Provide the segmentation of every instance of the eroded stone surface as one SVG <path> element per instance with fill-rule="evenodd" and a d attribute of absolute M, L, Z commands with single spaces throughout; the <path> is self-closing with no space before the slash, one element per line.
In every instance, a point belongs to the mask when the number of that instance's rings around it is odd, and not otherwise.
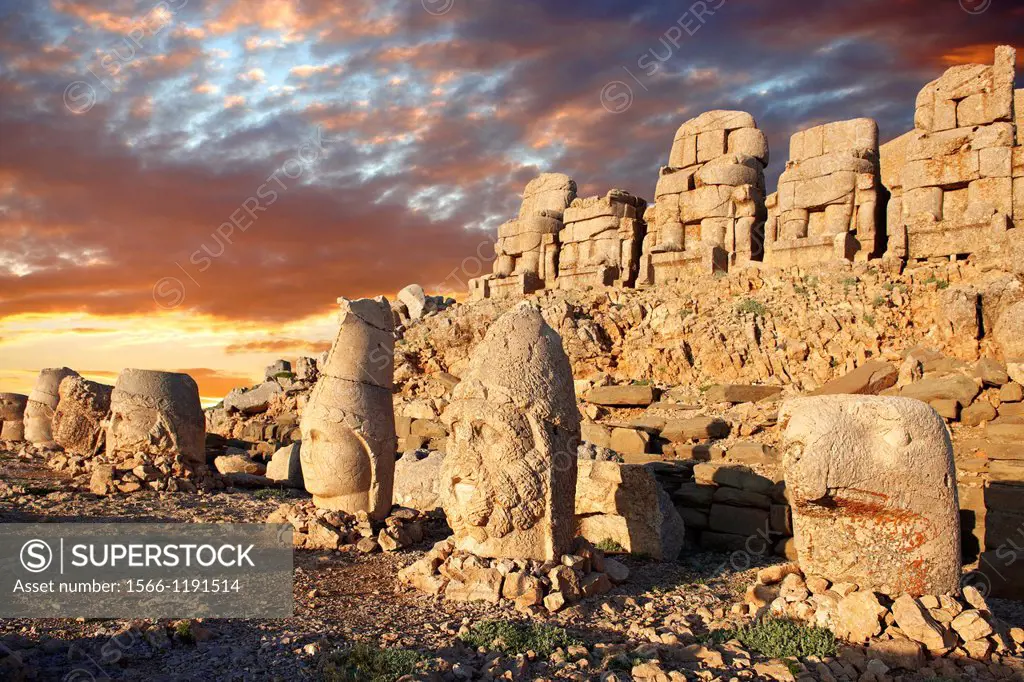
<path fill-rule="evenodd" d="M 1008 46 L 996 47 L 993 65 L 971 64 L 954 66 L 922 89 L 917 97 L 914 129 L 883 153 L 883 165 L 896 167 L 888 172 L 882 168 L 892 195 L 888 209 L 888 252 L 895 257 L 916 259 L 972 253 L 991 247 L 998 248 L 1015 219 L 1022 219 L 1024 206 L 1014 205 L 1014 176 L 1013 161 L 1015 138 L 1013 113 L 1015 49 Z"/>
<path fill-rule="evenodd" d="M 541 289 L 556 279 L 559 248 L 559 234 L 564 227 L 563 214 L 576 197 L 577 186 L 573 179 L 561 173 L 544 173 L 529 182 L 525 189 L 518 217 L 499 227 L 492 274 L 470 280 L 470 293 L 474 299 L 521 296 Z"/>
<path fill-rule="evenodd" d="M 677 131 L 667 166 L 662 168 L 655 194 L 655 202 L 644 215 L 649 230 L 644 240 L 637 285 L 651 285 L 673 281 L 695 275 L 708 275 L 761 258 L 766 216 L 764 170 L 769 158 L 767 140 L 750 114 L 742 111 L 709 111 L 684 123 Z"/>
<path fill-rule="evenodd" d="M 0 393 L 0 440 L 11 441 L 20 441 L 24 439 L 24 416 L 29 396 L 13 393 Z"/>
<path fill-rule="evenodd" d="M 960 591 L 960 546 L 956 481 L 950 438 L 943 422 L 933 409 L 920 401 L 901 398 L 844 395 L 794 399 L 783 404 L 779 419 L 787 423 L 784 438 L 787 449 L 784 462 L 787 489 L 793 509 L 794 534 L 800 563 L 804 572 L 891 595 L 954 594 Z"/>
<path fill-rule="evenodd" d="M 312 392 L 301 419 L 301 466 L 306 490 L 313 494 L 317 506 L 348 513 L 365 512 L 375 519 L 385 519 L 391 507 L 395 457 L 397 444 L 392 396 L 394 357 L 393 317 L 390 305 L 384 298 L 349 300 L 343 298 L 338 301 L 341 310 L 339 331 L 322 367 L 320 378 Z"/>
<path fill-rule="evenodd" d="M 60 399 L 52 420 L 52 433 L 54 441 L 67 452 L 90 457 L 102 452 L 105 442 L 105 421 L 110 413 L 111 395 L 113 387 L 84 379 L 79 376 L 67 376 L 61 382 L 59 388 Z"/>
<path fill-rule="evenodd" d="M 630 553 L 668 561 L 678 558 L 685 536 L 684 524 L 671 499 L 661 488 L 651 471 L 643 466 L 603 461 L 580 460 L 578 464 L 576 500 L 576 521 L 579 535 L 596 544 L 606 540 L 611 540 Z"/>
<path fill-rule="evenodd" d="M 549 560 L 568 552 L 572 546 L 574 501 L 580 427 L 570 366 L 558 335 L 545 323 L 538 308 L 521 303 L 496 321 L 476 350 L 442 417 L 450 432 L 441 483 L 442 502 L 458 548 L 485 557 L 505 557 Z"/>
<path fill-rule="evenodd" d="M 59 389 L 62 380 L 69 376 L 77 376 L 77 372 L 66 367 L 59 368 L 48 368 L 41 370 L 34 387 L 28 398 L 24 413 L 24 439 L 35 444 L 44 444 L 52 442 L 52 421 L 54 412 L 60 400 Z"/>
<path fill-rule="evenodd" d="M 768 199 L 768 218 L 765 231 L 765 262 L 773 265 L 787 266 L 834 260 L 865 260 L 881 255 L 884 243 L 884 228 L 881 221 L 879 192 L 881 188 L 878 154 L 878 127 L 874 120 L 864 118 L 830 123 L 801 131 L 791 137 L 790 158 L 779 180 L 778 191 Z"/>
<path fill-rule="evenodd" d="M 441 471 L 444 459 L 444 453 L 437 451 L 427 453 L 420 451 L 407 451 L 395 464 L 395 489 L 394 493 L 395 503 L 405 507 L 422 511 L 431 511 L 441 506 L 440 489 Z"/>
<path fill-rule="evenodd" d="M 559 232 L 558 289 L 569 289 L 590 286 L 632 286 L 637 276 L 642 243 L 646 230 L 643 216 L 647 205 L 646 201 L 623 190 L 612 190 L 602 197 L 576 198 L 564 212 L 564 228 Z"/>
<path fill-rule="evenodd" d="M 165 454 L 179 453 L 185 461 L 195 465 L 205 464 L 205 421 L 196 382 L 188 374 L 136 369 L 124 369 L 119 375 L 111 396 L 111 416 L 106 435 L 107 453 L 112 456 L 130 456 L 134 453 Z"/>

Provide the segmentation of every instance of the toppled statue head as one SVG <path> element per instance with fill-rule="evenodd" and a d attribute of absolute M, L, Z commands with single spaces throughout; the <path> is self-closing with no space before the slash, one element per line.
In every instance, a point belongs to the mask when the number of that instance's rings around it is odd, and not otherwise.
<path fill-rule="evenodd" d="M 394 469 L 397 446 L 392 398 L 394 355 L 393 317 L 390 306 L 384 298 L 354 300 L 338 299 L 341 310 L 339 331 L 321 370 L 321 375 L 304 410 L 300 424 L 302 439 L 300 455 L 305 485 L 319 507 L 351 513 L 362 511 L 377 519 L 384 519 L 391 509 Z"/>
<path fill-rule="evenodd" d="M 958 594 L 960 582 L 960 541 L 956 478 L 950 437 L 942 419 L 928 404 L 909 398 L 837 395 L 796 399 L 785 402 L 779 416 L 785 428 L 785 478 L 793 513 L 795 543 L 803 572 L 891 595 Z"/>
<path fill-rule="evenodd" d="M 537 307 L 523 303 L 499 318 L 473 353 L 467 372 L 453 392 L 452 400 L 442 417 L 449 429 L 447 453 L 442 472 L 441 493 L 444 508 L 459 548 L 486 557 L 509 557 L 548 560 L 570 551 L 573 537 L 576 475 L 576 452 L 581 432 L 570 365 L 558 335 L 545 323 Z"/>

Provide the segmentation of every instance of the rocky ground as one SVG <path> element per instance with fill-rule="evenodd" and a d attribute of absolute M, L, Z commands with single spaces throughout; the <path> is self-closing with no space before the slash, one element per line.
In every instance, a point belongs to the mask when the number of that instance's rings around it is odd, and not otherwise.
<path fill-rule="evenodd" d="M 1001 663 L 943 659 L 912 673 L 894 670 L 855 647 L 840 646 L 833 656 L 775 661 L 736 641 L 709 634 L 740 620 L 733 614 L 760 567 L 781 560 L 770 557 L 685 551 L 683 562 L 661 563 L 620 556 L 630 570 L 630 580 L 603 597 L 588 599 L 555 615 L 533 617 L 534 651 L 516 656 L 499 638 L 476 650 L 467 643 L 485 622 L 514 623 L 524 620 L 509 604 L 459 603 L 423 596 L 397 584 L 396 573 L 419 558 L 439 537 L 435 534 L 410 549 L 391 553 L 297 551 L 295 555 L 295 616 L 280 620 L 211 619 L 201 622 L 48 619 L 0 621 L 0 679 L 249 680 L 349 679 L 339 674 L 336 651 L 361 641 L 377 648 L 414 650 L 418 679 L 747 680 L 1021 679 L 1024 660 L 997 653 Z M 143 492 L 102 497 L 68 490 L 67 478 L 45 466 L 41 459 L 6 451 L 0 454 L 0 522 L 261 522 L 283 502 L 305 499 L 303 492 L 225 490 L 210 494 Z M 1018 603 L 993 600 L 990 608 L 1009 626 L 1024 626 L 1024 612 Z M 558 632 L 545 626 L 566 628 L 545 652 L 541 635 Z"/>

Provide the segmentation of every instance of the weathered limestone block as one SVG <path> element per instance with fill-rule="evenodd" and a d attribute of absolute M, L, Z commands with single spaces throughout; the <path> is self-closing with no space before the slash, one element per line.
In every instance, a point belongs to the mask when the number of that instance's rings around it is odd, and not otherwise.
<path fill-rule="evenodd" d="M 899 257 L 916 259 L 972 253 L 983 249 L 998 248 L 1014 221 L 1013 150 L 1015 136 L 1013 115 L 1015 50 L 1008 46 L 996 47 L 993 65 L 961 65 L 950 68 L 938 79 L 925 86 L 918 95 L 914 129 L 906 143 L 906 160 L 899 172 L 897 192 L 887 183 L 895 198 L 899 195 L 899 212 L 889 211 L 889 254 Z"/>
<path fill-rule="evenodd" d="M 299 442 L 294 442 L 277 450 L 266 467 L 265 475 L 270 480 L 282 483 L 292 488 L 305 489 L 301 463 L 300 450 L 301 446 Z"/>
<path fill-rule="evenodd" d="M 445 455 L 439 451 L 432 451 L 421 457 L 420 451 L 408 451 L 396 462 L 395 469 L 394 498 L 395 504 L 408 508 L 423 511 L 432 511 L 441 506 L 440 489 L 441 474 Z"/>
<path fill-rule="evenodd" d="M 9 441 L 19 441 L 24 440 L 24 415 L 28 399 L 27 395 L 12 393 L 0 393 L 0 440 Z"/>
<path fill-rule="evenodd" d="M 484 340 L 477 346 L 442 418 L 450 432 L 441 480 L 442 503 L 458 548 L 484 557 L 552 560 L 571 550 L 574 531 L 574 504 L 580 424 L 570 364 L 558 336 L 544 321 L 537 307 L 524 303 L 510 310 L 491 326 Z"/>
<path fill-rule="evenodd" d="M 851 394 L 860 395 L 876 395 L 882 391 L 892 387 L 896 384 L 898 377 L 898 369 L 887 362 L 875 360 L 866 362 L 851 372 L 827 383 L 810 394 L 815 396 L 822 395 Z"/>
<path fill-rule="evenodd" d="M 303 356 L 297 359 L 295 369 L 295 377 L 298 381 L 315 382 L 319 376 L 319 372 L 317 362 L 315 358 Z"/>
<path fill-rule="evenodd" d="M 95 456 L 104 450 L 106 421 L 110 414 L 111 394 L 114 387 L 83 379 L 79 376 L 70 376 L 63 379 L 59 387 L 60 400 L 54 414 L 52 422 L 52 433 L 54 441 L 68 452 L 88 457 Z"/>
<path fill-rule="evenodd" d="M 569 176 L 559 173 L 543 173 L 529 182 L 524 190 L 523 197 L 518 217 L 523 218 L 528 216 L 548 214 L 559 218 L 575 197 L 576 189 L 576 184 Z"/>
<path fill-rule="evenodd" d="M 644 555 L 659 560 L 675 560 L 681 550 L 685 536 L 684 524 L 670 497 L 661 487 L 650 470 L 643 466 L 602 461 L 580 460 L 578 464 L 578 471 L 575 509 L 578 534 L 595 544 L 605 540 L 612 540 L 631 553 Z"/>
<path fill-rule="evenodd" d="M 41 370 L 35 386 L 29 395 L 24 414 L 24 439 L 30 443 L 41 444 L 52 443 L 52 421 L 54 412 L 60 400 L 59 387 L 62 380 L 68 376 L 78 376 L 77 372 L 65 367 L 59 368 L 49 368 Z"/>
<path fill-rule="evenodd" d="M 643 218 L 647 201 L 621 190 L 611 190 L 603 197 L 576 198 L 563 214 L 564 227 L 559 234 L 560 248 L 557 286 L 562 289 L 577 288 L 588 286 L 632 286 L 637 274 L 642 243 L 646 228 Z"/>
<path fill-rule="evenodd" d="M 235 388 L 224 397 L 223 406 L 228 412 L 237 411 L 247 415 L 262 413 L 268 410 L 271 402 L 276 395 L 283 393 L 283 389 L 277 381 L 269 380 L 249 389 Z"/>
<path fill-rule="evenodd" d="M 1024 301 L 1020 301 L 1007 307 L 1000 315 L 993 331 L 993 336 L 1007 361 L 1018 361 L 1024 358 Z"/>
<path fill-rule="evenodd" d="M 880 172 L 877 124 L 872 119 L 862 118 L 832 123 L 796 133 L 791 139 L 789 162 L 779 180 L 779 190 L 768 211 L 765 262 L 782 266 L 834 260 L 865 260 L 881 255 L 884 233 L 881 224 Z"/>
<path fill-rule="evenodd" d="M 283 359 L 279 359 L 265 368 L 265 379 L 268 381 L 273 381 L 278 374 L 292 373 L 292 366 L 290 362 Z"/>
<path fill-rule="evenodd" d="M 205 421 L 196 382 L 187 374 L 125 368 L 119 375 L 111 395 L 111 416 L 106 435 L 107 454 L 129 456 L 139 452 L 154 454 L 180 454 L 186 462 L 196 465 L 205 464 Z"/>
<path fill-rule="evenodd" d="M 849 582 L 887 595 L 957 594 L 960 586 L 960 539 L 956 477 L 950 437 L 941 418 L 927 404 L 906 398 L 841 395 L 799 398 L 783 403 L 779 420 L 786 425 L 784 466 L 787 491 L 792 508 L 795 540 L 802 571 L 835 582 Z"/>
<path fill-rule="evenodd" d="M 635 384 L 637 385 L 624 385 L 596 387 L 587 392 L 583 399 L 592 404 L 608 406 L 625 407 L 642 407 L 651 405 L 655 399 L 654 389 L 648 385 Z"/>
<path fill-rule="evenodd" d="M 762 259 L 764 221 L 766 217 L 764 169 L 768 162 L 768 142 L 749 113 L 738 111 L 710 111 L 686 122 L 677 131 L 667 167 L 662 168 L 655 194 L 655 203 L 646 211 L 647 235 L 644 239 L 637 285 L 651 285 L 669 282 L 697 275 L 725 271 L 731 266 Z"/>
<path fill-rule="evenodd" d="M 321 376 L 311 394 L 301 420 L 301 464 L 306 490 L 312 494 L 318 507 L 351 513 L 362 511 L 379 520 L 386 518 L 391 508 L 397 441 L 392 397 L 394 362 L 393 318 L 390 306 L 383 297 L 348 301 L 340 297 L 340 328 L 321 371 Z"/>
<path fill-rule="evenodd" d="M 576 197 L 577 185 L 569 176 L 558 173 L 545 173 L 530 181 L 525 188 L 518 217 L 499 227 L 492 274 L 469 280 L 471 298 L 476 299 L 524 296 L 553 284 L 556 278 L 559 249 L 558 236 L 563 227 L 563 214 Z"/>
<path fill-rule="evenodd" d="M 419 320 L 427 313 L 436 310 L 436 305 L 433 298 L 426 295 L 422 287 L 418 284 L 410 284 L 397 293 L 397 300 L 406 307 L 410 320 Z"/>

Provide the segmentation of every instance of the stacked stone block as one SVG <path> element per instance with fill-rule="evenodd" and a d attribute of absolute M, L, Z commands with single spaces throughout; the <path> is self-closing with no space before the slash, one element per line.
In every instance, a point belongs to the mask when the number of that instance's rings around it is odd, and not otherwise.
<path fill-rule="evenodd" d="M 556 173 L 544 173 L 526 185 L 518 218 L 499 226 L 493 274 L 470 280 L 470 292 L 473 299 L 512 297 L 527 295 L 554 283 L 557 273 L 559 250 L 559 234 L 564 227 L 563 214 L 576 197 L 576 183 L 567 175 Z"/>
<path fill-rule="evenodd" d="M 758 474 L 743 466 L 703 463 L 694 467 L 692 480 L 683 483 L 671 493 L 677 509 L 684 521 L 688 538 L 703 549 L 728 553 L 743 552 L 756 556 L 785 555 L 793 533 L 790 509 L 786 502 L 784 485 Z"/>
<path fill-rule="evenodd" d="M 878 156 L 878 128 L 874 120 L 863 118 L 822 125 L 799 132 L 792 136 L 790 144 L 790 160 L 779 180 L 778 191 L 768 198 L 765 263 L 782 266 L 839 260 L 864 260 L 881 255 L 885 232 L 880 219 L 880 176 Z"/>
<path fill-rule="evenodd" d="M 642 217 L 646 208 L 646 201 L 622 190 L 613 189 L 602 197 L 576 198 L 564 213 L 564 227 L 559 234 L 560 248 L 557 286 L 561 289 L 581 288 L 587 286 L 632 286 L 638 272 L 641 249 L 646 227 Z"/>
<path fill-rule="evenodd" d="M 904 163 L 898 174 L 900 185 L 893 193 L 897 203 L 890 212 L 888 252 L 898 258 L 919 259 L 970 254 L 1000 241 L 1015 222 L 1014 175 L 1021 177 L 1021 170 L 1014 171 L 1014 159 L 1020 157 L 1016 140 L 1013 90 L 1015 50 L 1008 46 L 996 47 L 993 65 L 970 64 L 952 67 L 921 90 L 916 101 L 915 129 L 905 144 Z M 1016 215 L 1018 222 L 1023 216 L 1018 199 Z"/>
<path fill-rule="evenodd" d="M 650 227 L 644 242 L 638 285 L 654 285 L 677 280 L 692 275 L 726 271 L 730 267 L 762 258 L 764 223 L 766 219 L 764 169 L 769 159 L 767 139 L 750 114 L 742 111 L 710 111 L 684 123 L 677 132 L 667 166 L 662 168 L 655 194 L 655 204 L 647 213 L 646 219 Z"/>

